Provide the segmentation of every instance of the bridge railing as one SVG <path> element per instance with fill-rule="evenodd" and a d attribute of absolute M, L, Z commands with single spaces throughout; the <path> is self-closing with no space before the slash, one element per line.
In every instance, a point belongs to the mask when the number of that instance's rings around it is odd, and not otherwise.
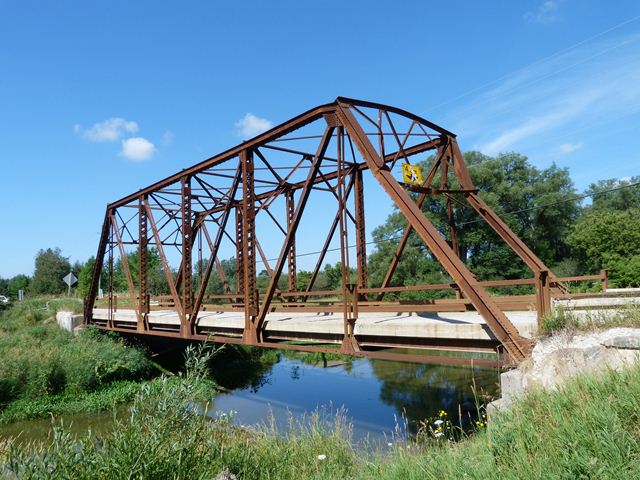
<path fill-rule="evenodd" d="M 357 289 L 355 285 L 351 287 L 350 297 L 355 290 L 359 311 L 411 311 L 416 312 L 461 311 L 474 310 L 470 300 L 462 297 L 455 282 L 441 284 L 415 285 L 378 288 L 374 287 Z M 343 290 L 318 290 L 305 292 L 278 292 L 274 297 L 272 303 L 272 311 L 315 311 L 338 312 L 343 311 Z M 240 311 L 244 309 L 243 295 L 234 293 L 227 294 L 210 294 L 205 296 L 201 311 Z M 493 295 L 500 308 L 507 310 L 540 310 L 540 294 L 529 293 L 516 295 Z M 599 274 L 563 277 L 549 283 L 549 290 L 561 284 L 568 285 L 588 282 L 594 286 L 600 282 L 602 291 L 606 291 L 608 284 L 608 271 L 604 268 Z M 456 298 L 405 299 L 397 298 L 380 301 L 369 299 L 375 294 L 401 294 L 405 292 L 427 292 L 430 291 L 455 291 Z M 488 288 L 503 288 L 525 286 L 535 287 L 539 282 L 536 278 L 482 281 L 478 284 Z M 169 295 L 156 295 L 150 297 L 150 311 L 170 310 L 175 308 L 174 296 Z M 114 294 L 112 302 L 112 310 L 136 308 L 139 299 L 126 294 Z M 552 296 L 556 298 L 564 298 L 580 296 L 581 292 L 567 293 L 555 292 Z M 109 301 L 107 296 L 96 302 L 96 308 L 109 308 Z M 262 296 L 259 292 L 257 297 L 262 301 Z"/>

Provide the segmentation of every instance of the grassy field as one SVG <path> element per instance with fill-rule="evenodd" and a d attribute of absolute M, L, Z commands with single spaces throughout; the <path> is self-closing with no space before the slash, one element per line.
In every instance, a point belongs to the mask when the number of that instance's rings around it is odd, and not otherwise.
<path fill-rule="evenodd" d="M 0 312 L 0 423 L 56 413 L 88 411 L 106 408 L 112 404 L 132 400 L 137 390 L 136 383 L 158 375 L 159 371 L 140 349 L 128 346 L 115 336 L 102 334 L 89 328 L 77 337 L 58 327 L 54 317 L 57 310 L 79 310 L 82 304 L 74 300 L 31 300 L 11 307 Z"/>
<path fill-rule="evenodd" d="M 116 427 L 98 437 L 89 433 L 74 437 L 64 426 L 55 426 L 50 440 L 29 444 L 0 441 L 0 473 L 19 478 L 98 478 L 209 479 L 226 469 L 242 479 L 422 479 L 555 478 L 640 479 L 640 367 L 595 377 L 580 377 L 552 392 L 533 391 L 487 425 L 481 422 L 475 432 L 467 436 L 453 430 L 444 417 L 427 421 L 415 439 L 396 438 L 388 445 L 370 447 L 352 444 L 349 425 L 339 416 L 329 423 L 315 415 L 283 434 L 268 427 L 258 430 L 236 427 L 226 418 L 210 420 L 193 407 L 195 400 L 209 398 L 214 388 L 207 365 L 213 353 L 190 351 L 183 376 L 162 376 L 136 383 L 153 375 L 153 366 L 140 350 L 127 346 L 119 340 L 90 331 L 76 338 L 59 329 L 51 318 L 55 305 L 46 313 L 37 302 L 20 306 L 0 315 L 0 349 L 4 358 L 0 370 L 1 393 L 8 401 L 3 405 L 0 421 L 105 408 L 119 402 L 131 400 L 130 415 L 116 419 Z M 635 326 L 638 312 L 629 310 L 613 320 L 574 325 L 569 317 L 557 317 L 548 330 Z M 235 361 L 242 365 L 269 363 L 269 359 L 241 349 Z"/>
<path fill-rule="evenodd" d="M 209 479 L 226 469 L 242 479 L 409 479 L 566 478 L 631 479 L 640 478 L 640 367 L 621 373 L 611 372 L 599 378 L 580 377 L 553 393 L 534 392 L 474 434 L 457 442 L 449 442 L 446 435 L 438 437 L 437 426 L 414 441 L 398 440 L 381 450 L 369 451 L 354 447 L 350 441 L 349 426 L 337 419 L 330 429 L 317 417 L 283 436 L 269 430 L 255 431 L 235 427 L 225 419 L 209 421 L 188 405 L 206 381 L 201 363 L 195 361 L 180 383 L 163 377 L 152 385 L 144 385 L 137 394 L 128 417 L 120 421 L 113 431 L 100 437 L 73 437 L 62 428 L 56 428 L 51 443 L 21 446 L 7 441 L 0 445 L 0 464 L 20 478 L 100 478 Z"/>

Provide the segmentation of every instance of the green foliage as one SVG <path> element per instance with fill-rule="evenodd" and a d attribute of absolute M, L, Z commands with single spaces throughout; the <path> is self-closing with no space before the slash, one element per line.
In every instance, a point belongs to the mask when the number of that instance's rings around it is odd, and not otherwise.
<path fill-rule="evenodd" d="M 310 282 L 312 273 L 311 272 L 302 270 L 297 273 L 297 290 L 300 291 L 306 291 L 307 288 Z"/>
<path fill-rule="evenodd" d="M 10 297 L 16 301 L 19 297 L 19 290 L 23 290 L 24 293 L 28 290 L 31 280 L 31 278 L 26 275 L 22 274 L 18 274 L 9 280 L 7 284 L 7 292 Z"/>
<path fill-rule="evenodd" d="M 121 341 L 89 328 L 77 337 L 59 328 L 53 318 L 58 308 L 79 310 L 82 306 L 81 302 L 68 300 L 64 301 L 50 301 L 47 308 L 44 301 L 26 301 L 0 313 L 0 350 L 2 354 L 0 365 L 0 407 L 18 399 L 33 400 L 51 395 L 66 394 L 77 394 L 94 391 L 116 381 L 149 378 L 154 367 L 139 349 L 129 347 Z"/>
<path fill-rule="evenodd" d="M 283 435 L 270 428 L 254 431 L 233 426 L 226 416 L 213 421 L 206 419 L 189 405 L 203 392 L 204 375 L 190 368 L 183 378 L 161 380 L 144 386 L 135 398 L 130 415 L 117 423 L 116 428 L 97 439 L 91 435 L 75 438 L 60 426 L 55 426 L 52 440 L 47 444 L 19 445 L 10 441 L 0 445 L 0 463 L 17 478 L 58 478 L 95 479 L 144 478 L 170 479 L 213 478 L 223 470 L 244 479 L 323 479 L 346 478 L 368 480 L 409 479 L 564 478 L 634 479 L 640 476 L 640 366 L 623 372 L 609 372 L 600 377 L 582 376 L 552 392 L 533 391 L 485 425 L 483 420 L 474 435 L 457 442 L 392 439 L 391 446 L 368 452 L 351 445 L 349 427 L 338 419 L 333 424 L 316 415 L 303 425 L 292 424 L 291 432 Z M 446 417 L 438 416 L 443 422 L 434 427 L 431 437 L 445 437 Z"/>
<path fill-rule="evenodd" d="M 583 264 L 587 271 L 596 271 L 603 268 L 609 268 L 611 284 L 620 287 L 640 286 L 640 209 L 630 209 L 625 211 L 594 210 L 587 213 L 574 225 L 568 239 L 575 257 Z"/>
<path fill-rule="evenodd" d="M 148 279 L 148 287 L 150 295 L 163 295 L 171 293 L 163 269 L 160 256 L 158 251 L 154 246 L 148 249 L 147 265 Z M 114 265 L 114 290 L 121 292 L 129 292 L 129 287 L 127 280 L 122 259 L 118 257 Z M 137 287 L 139 267 L 139 259 L 138 248 L 135 251 L 129 252 L 126 256 L 129 269 L 135 286 Z M 102 278 L 106 278 L 105 271 Z"/>
<path fill-rule="evenodd" d="M 309 478 L 344 478 L 349 472 L 354 455 L 341 429 L 327 434 L 321 418 L 315 416 L 309 424 L 302 425 L 287 437 L 279 437 L 274 431 L 252 432 L 232 426 L 226 416 L 216 421 L 207 420 L 192 407 L 194 399 L 205 398 L 211 395 L 213 385 L 206 379 L 206 357 L 191 352 L 188 357 L 186 373 L 180 378 L 164 378 L 143 386 L 135 398 L 128 417 L 117 422 L 116 428 L 98 440 L 91 436 L 75 438 L 59 426 L 54 427 L 53 441 L 48 445 L 17 446 L 11 443 L 0 444 L 0 463 L 20 478 L 44 478 L 107 479 L 130 478 L 179 479 L 211 479 L 224 469 L 231 470 L 243 479 L 280 478 L 290 479 Z M 328 453 L 326 460 L 318 460 L 318 454 Z"/>
<path fill-rule="evenodd" d="M 477 152 L 469 152 L 464 155 L 473 181 L 479 190 L 479 194 L 526 244 L 548 264 L 553 265 L 568 256 L 568 246 L 564 240 L 574 219 L 578 216 L 580 208 L 577 201 L 573 199 L 575 191 L 567 170 L 554 166 L 541 170 L 530 164 L 527 158 L 516 153 L 501 154 L 496 157 L 489 157 Z M 524 264 L 484 221 L 478 221 L 478 216 L 472 208 L 455 205 L 454 215 L 458 231 L 460 253 L 479 279 L 514 278 L 526 276 L 530 273 Z M 446 283 L 450 281 L 414 232 L 410 237 L 392 281 L 396 285 L 408 285 L 427 282 L 434 283 Z M 370 256 L 369 270 L 371 286 L 380 285 L 406 222 L 403 215 L 397 211 L 390 215 L 385 224 L 374 230 L 373 235 L 378 249 Z M 450 232 L 446 201 L 438 198 L 428 200 L 423 206 L 423 211 L 445 238 L 450 239 Z M 449 188 L 460 188 L 454 176 L 450 173 Z M 422 165 L 424 170 L 432 161 L 431 157 Z"/>
<path fill-rule="evenodd" d="M 567 330 L 571 332 L 578 331 L 591 331 L 599 329 L 606 329 L 618 327 L 640 328 L 640 309 L 636 306 L 628 306 L 628 307 L 618 310 L 613 315 L 609 312 L 603 312 L 593 311 L 578 318 L 576 315 L 571 312 L 560 309 L 554 310 L 553 314 L 542 320 L 540 335 L 548 335 L 556 333 L 562 330 Z"/>
<path fill-rule="evenodd" d="M 51 415 L 58 416 L 64 414 L 75 414 L 109 410 L 120 404 L 132 401 L 143 383 L 136 381 L 116 381 L 95 391 L 78 393 L 66 391 L 58 394 L 48 395 L 36 398 L 21 398 L 12 402 L 4 409 L 0 411 L 0 424 L 39 418 L 45 418 Z"/>
<path fill-rule="evenodd" d="M 78 278 L 78 284 L 77 286 L 78 292 L 81 297 L 85 297 L 88 295 L 92 279 L 93 271 L 95 264 L 95 257 L 91 256 L 85 263 L 79 271 Z"/>
<path fill-rule="evenodd" d="M 633 188 L 623 188 L 635 184 L 640 183 L 640 176 L 635 176 L 628 179 L 621 180 L 613 179 L 602 180 L 590 185 L 586 192 L 592 195 L 592 203 L 588 210 L 595 211 L 622 211 L 630 209 L 640 209 L 640 185 Z"/>
<path fill-rule="evenodd" d="M 63 257 L 59 248 L 41 250 L 36 254 L 34 275 L 30 285 L 30 292 L 35 295 L 48 294 L 59 294 L 65 291 L 67 287 L 62 279 L 71 271 L 71 267 L 68 257 Z"/>

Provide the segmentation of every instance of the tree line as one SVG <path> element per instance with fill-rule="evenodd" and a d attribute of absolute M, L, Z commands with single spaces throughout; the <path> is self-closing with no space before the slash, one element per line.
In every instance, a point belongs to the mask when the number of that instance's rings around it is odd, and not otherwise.
<path fill-rule="evenodd" d="M 525 243 L 560 277 L 594 273 L 605 268 L 609 270 L 610 285 L 618 287 L 640 287 L 640 176 L 623 179 L 608 179 L 593 183 L 581 195 L 577 192 L 568 170 L 555 165 L 542 169 L 533 166 L 525 156 L 514 152 L 491 156 L 472 151 L 464 155 L 471 177 L 481 196 Z M 459 239 L 459 254 L 479 280 L 522 278 L 532 276 L 528 268 L 478 215 L 460 199 L 454 206 L 454 217 Z M 62 294 L 67 288 L 62 278 L 71 271 L 78 277 L 77 294 L 87 295 L 95 261 L 93 257 L 83 263 L 73 263 L 57 248 L 48 248 L 37 252 L 33 277 L 22 274 L 9 279 L 0 278 L 0 293 L 16 298 L 20 289 L 32 295 Z M 449 277 L 416 234 L 412 233 L 391 282 L 394 286 L 450 282 Z M 404 216 L 396 209 L 385 222 L 373 231 L 373 248 L 368 260 L 369 286 L 375 287 L 381 284 L 406 223 Z M 434 196 L 423 204 L 422 210 L 447 240 L 451 240 L 446 200 Z M 149 290 L 152 295 L 168 294 L 169 290 L 158 252 L 155 248 L 149 248 Z M 342 281 L 340 263 L 333 265 L 327 264 L 318 275 L 314 286 L 316 290 L 339 289 Z M 235 258 L 220 261 L 229 290 L 234 292 L 237 279 Z M 122 262 L 118 257 L 114 265 L 114 288 L 125 293 L 128 289 Z M 214 269 L 207 287 L 207 294 L 226 294 L 224 278 Z M 305 290 L 311 278 L 311 272 L 301 270 L 297 275 L 297 290 Z M 128 254 L 128 261 L 133 277 L 137 279 L 138 257 L 135 251 Z M 261 270 L 257 278 L 258 289 L 264 291 L 269 281 L 267 270 Z M 194 264 L 194 285 L 198 287 L 206 261 Z M 284 289 L 289 281 L 284 273 L 280 280 L 280 287 Z M 455 177 L 448 178 L 450 188 L 458 187 Z M 434 160 L 430 158 L 421 163 L 423 170 Z M 103 270 L 103 288 L 106 288 L 106 270 Z"/>

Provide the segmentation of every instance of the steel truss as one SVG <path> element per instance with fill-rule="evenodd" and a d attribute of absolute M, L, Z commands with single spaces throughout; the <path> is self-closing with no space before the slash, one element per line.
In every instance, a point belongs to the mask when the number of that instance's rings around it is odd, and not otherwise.
<path fill-rule="evenodd" d="M 308 111 L 252 139 L 108 205 L 103 224 L 90 290 L 85 302 L 85 322 L 109 330 L 156 335 L 312 351 L 337 351 L 325 344 L 337 343 L 342 354 L 397 359 L 398 355 L 379 351 L 382 347 L 470 349 L 501 347 L 511 363 L 522 361 L 531 349 L 530 341 L 522 337 L 503 312 L 511 308 L 535 308 L 541 317 L 550 311 L 550 291 L 565 292 L 565 287 L 481 198 L 472 182 L 454 134 L 423 118 L 391 106 L 339 97 L 333 102 Z M 432 338 L 399 339 L 395 337 L 361 338 L 354 331 L 360 312 L 383 311 L 451 311 L 475 309 L 482 315 L 496 340 L 490 342 L 456 341 Z M 453 207 L 463 203 L 476 211 L 532 270 L 534 279 L 497 282 L 479 282 L 459 257 Z M 378 183 L 408 221 L 381 285 L 371 286 L 368 279 L 365 228 L 366 201 L 364 173 Z M 299 289 L 296 240 L 300 226 L 315 192 L 327 195 L 336 208 L 307 286 Z M 341 335 L 313 336 L 319 345 L 281 343 L 286 340 L 308 340 L 301 332 L 277 335 L 266 332 L 267 314 L 276 311 L 342 312 L 345 326 Z M 452 279 L 452 284 L 391 287 L 395 270 L 410 237 L 414 231 Z M 342 287 L 335 291 L 315 289 L 316 280 L 337 232 L 342 270 Z M 405 185 L 394 176 L 392 169 L 425 154 L 436 154 L 422 185 Z M 119 304 L 135 310 L 135 324 L 114 321 L 119 301 L 113 289 L 114 252 L 118 252 L 128 287 L 129 304 L 121 298 Z M 203 311 L 244 311 L 243 329 L 211 332 L 198 321 Z M 384 300 L 392 291 L 454 289 L 458 298 L 408 303 Z M 155 246 L 171 294 L 154 298 L 149 295 L 148 250 Z M 449 232 L 439 232 L 421 211 L 422 204 L 436 197 L 446 198 L 449 217 Z M 488 286 L 535 284 L 536 296 L 506 298 L 489 295 Z M 265 239 L 257 222 L 268 222 L 282 239 L 276 260 L 268 259 L 259 239 Z M 108 273 L 107 320 L 93 319 L 100 276 L 104 267 Z M 236 285 L 230 285 L 220 261 L 223 244 L 234 250 L 236 261 Z M 174 310 L 180 319 L 179 326 L 151 324 L 149 316 L 154 309 Z M 224 285 L 224 294 L 211 295 L 206 290 L 215 268 Z M 267 288 L 259 293 L 257 277 L 259 262 L 268 276 Z M 137 272 L 129 265 L 127 251 L 137 247 Z M 404 355 L 403 360 L 440 361 L 441 357 Z M 172 270 L 170 256 L 177 252 L 180 266 Z M 461 187 L 452 190 L 449 184 L 453 175 Z M 320 236 L 325 227 L 317 225 L 313 233 Z M 286 264 L 286 282 L 280 282 Z M 356 259 L 349 259 L 354 247 Z"/>

